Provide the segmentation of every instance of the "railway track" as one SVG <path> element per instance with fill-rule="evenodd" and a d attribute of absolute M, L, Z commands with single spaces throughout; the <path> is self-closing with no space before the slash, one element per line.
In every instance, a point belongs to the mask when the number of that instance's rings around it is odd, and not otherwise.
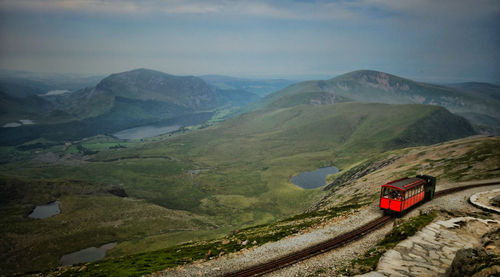
<path fill-rule="evenodd" d="M 301 250 L 261 264 L 256 265 L 225 275 L 225 277 L 239 277 L 256 276 L 272 272 L 298 262 L 342 246 L 350 242 L 354 241 L 375 230 L 382 227 L 393 220 L 393 217 L 389 216 L 381 216 L 356 229 L 340 235 L 336 237 Z M 458 187 L 456 187 L 436 192 L 434 198 L 437 198 L 457 192 L 473 188 L 496 185 L 500 184 L 497 180 L 496 182 L 474 184 Z"/>

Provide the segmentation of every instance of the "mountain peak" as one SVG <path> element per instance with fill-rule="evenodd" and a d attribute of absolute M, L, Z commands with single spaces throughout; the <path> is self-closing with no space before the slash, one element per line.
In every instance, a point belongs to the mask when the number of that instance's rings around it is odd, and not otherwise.
<path fill-rule="evenodd" d="M 411 80 L 387 73 L 379 71 L 371 70 L 358 70 L 347 73 L 346 73 L 330 79 L 331 80 L 343 80 L 347 79 L 361 81 L 375 81 L 379 82 L 383 80 L 388 81 L 388 80 L 407 81 L 411 81 Z"/>
<path fill-rule="evenodd" d="M 160 71 L 144 68 L 139 68 L 135 69 L 123 72 L 117 73 L 112 74 L 107 77 L 124 77 L 131 78 L 129 77 L 148 76 L 155 76 L 172 77 L 176 77 L 178 76 L 171 75 Z M 102 80 L 106 80 L 108 78 L 106 78 Z"/>
<path fill-rule="evenodd" d="M 383 72 L 372 70 L 357 70 L 324 81 L 308 81 L 295 84 L 271 95 L 262 100 L 262 106 L 275 107 L 289 107 L 304 104 L 328 104 L 351 101 L 378 103 L 401 104 L 430 104 L 444 107 L 455 113 L 459 113 L 478 125 L 490 126 L 491 121 L 498 122 L 499 115 L 498 110 L 498 89 L 493 85 L 475 83 L 457 84 L 458 89 L 448 86 L 436 85 L 414 81 Z"/>

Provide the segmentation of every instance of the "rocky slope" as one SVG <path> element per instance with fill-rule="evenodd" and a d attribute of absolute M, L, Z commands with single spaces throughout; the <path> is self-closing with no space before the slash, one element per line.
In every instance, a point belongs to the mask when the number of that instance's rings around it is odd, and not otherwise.
<path fill-rule="evenodd" d="M 376 158 L 366 160 L 358 164 L 346 169 L 331 177 L 332 183 L 325 187 L 325 195 L 312 209 L 321 209 L 360 199 L 374 199 L 378 197 L 380 185 L 385 183 L 389 180 L 394 180 L 404 177 L 419 174 L 425 174 L 436 176 L 439 184 L 445 184 L 460 181 L 476 180 L 499 177 L 500 173 L 500 139 L 496 137 L 486 137 L 476 136 L 428 146 L 409 148 L 387 152 Z"/>

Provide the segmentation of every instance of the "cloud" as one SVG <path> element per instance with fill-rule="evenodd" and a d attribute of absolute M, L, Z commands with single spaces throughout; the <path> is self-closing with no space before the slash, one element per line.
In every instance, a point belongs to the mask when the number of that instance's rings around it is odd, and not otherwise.
<path fill-rule="evenodd" d="M 431 75 L 435 73 L 452 75 L 456 72 L 489 74 L 498 80 L 500 49 L 500 39 L 497 34 L 500 27 L 500 0 L 325 0 L 312 1 L 256 0 L 142 0 L 0 0 L 0 66 L 28 69 L 30 64 L 40 70 L 54 63 L 52 67 L 70 71 L 97 68 L 111 72 L 138 66 L 161 68 L 172 73 L 220 72 L 260 73 L 328 74 L 361 68 L 372 68 L 394 72 L 418 72 L 422 70 Z"/>
<path fill-rule="evenodd" d="M 496 0 L 423 0 L 416 1 L 412 0 L 364 0 L 362 4 L 367 5 L 375 6 L 385 10 L 391 11 L 402 16 L 420 17 L 418 18 L 427 17 L 444 16 L 448 18 L 452 17 L 463 20 L 467 20 L 469 18 L 475 19 L 479 17 L 489 16 L 497 14 L 500 12 L 500 2 Z"/>
<path fill-rule="evenodd" d="M 343 1 L 281 1 L 241 0 L 237 1 L 225 0 L 206 1 L 202 0 L 146 0 L 140 1 L 126 0 L 0 0 L 0 10 L 7 11 L 56 12 L 66 12 L 108 15 L 149 15 L 155 13 L 161 13 L 167 15 L 197 15 L 230 16 L 243 16 L 298 20 L 342 20 L 352 22 L 358 20 L 389 16 L 397 16 L 409 18 L 414 17 L 431 17 L 440 16 L 453 17 L 465 20 L 469 18 L 473 20 L 480 17 L 491 16 L 497 16 L 500 12 L 500 1 L 494 0 L 421 0 L 417 1 L 411 0 L 365 0 Z"/>
<path fill-rule="evenodd" d="M 0 9 L 4 11 L 58 12 L 68 12 L 94 14 L 117 15 L 146 15 L 154 13 L 161 13 L 169 15 L 204 15 L 227 16 L 252 16 L 268 18 L 303 20 L 323 20 L 355 18 L 361 10 L 359 6 L 365 1 L 355 4 L 347 2 L 332 2 L 328 1 L 314 2 L 276 1 L 244 0 L 239 1 L 221 0 L 213 1 L 191 0 L 167 0 L 163 1 L 155 0 L 134 1 L 129 0 L 9 0 L 2 0 L 0 4 Z"/>

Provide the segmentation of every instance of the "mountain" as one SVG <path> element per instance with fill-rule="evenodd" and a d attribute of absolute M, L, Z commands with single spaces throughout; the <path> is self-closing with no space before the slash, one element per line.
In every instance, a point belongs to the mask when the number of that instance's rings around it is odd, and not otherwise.
<path fill-rule="evenodd" d="M 478 97 L 482 97 L 486 100 L 492 100 L 500 101 L 500 86 L 488 83 L 476 82 L 464 82 L 466 83 L 461 83 L 449 84 L 448 86 L 459 89 L 464 92 Z"/>
<path fill-rule="evenodd" d="M 81 162 L 65 160 L 77 145 L 36 151 L 62 151 L 39 153 L 25 151 L 22 155 L 32 155 L 38 157 L 1 165 L 0 174 L 22 179 L 30 190 L 24 191 L 15 183 L 7 182 L 6 193 L 19 195 L 16 199 L 29 199 L 23 194 L 46 195 L 46 199 L 60 199 L 64 213 L 51 219 L 51 224 L 26 219 L 25 215 L 32 209 L 33 201 L 20 208 L 0 209 L 1 218 L 11 227 L 0 232 L 19 248 L 8 248 L 13 259 L 0 261 L 0 268 L 26 270 L 8 266 L 23 261 L 38 261 L 28 265 L 29 270 L 39 270 L 58 265 L 61 255 L 89 247 L 115 241 L 119 243 L 110 255 L 121 256 L 162 248 L 173 241 L 179 242 L 197 239 L 204 232 L 213 237 L 253 225 L 267 223 L 301 212 L 315 202 L 322 193 L 321 189 L 305 190 L 292 184 L 289 179 L 301 172 L 332 165 L 343 169 L 388 150 L 404 147 L 430 144 L 475 134 L 467 121 L 441 107 L 426 105 L 397 105 L 349 102 L 326 105 L 301 105 L 285 108 L 264 109 L 244 114 L 207 128 L 156 141 L 127 144 L 127 148 L 109 149 L 117 142 L 79 142 L 80 148 L 94 149 L 101 152 L 81 158 Z M 125 200 L 96 193 L 90 193 L 83 188 L 94 189 L 118 184 L 131 197 Z M 32 229 L 45 236 L 16 234 L 24 224 L 38 224 Z M 41 177 L 45 180 L 58 180 L 63 182 L 61 190 L 55 190 L 44 182 L 33 182 Z M 151 204 L 170 216 L 163 221 L 149 213 Z M 135 203 L 142 204 L 131 212 L 129 206 Z M 52 241 L 48 252 L 46 241 Z M 52 157 L 48 163 L 42 157 Z M 43 255 L 44 260 L 35 258 Z"/>
<path fill-rule="evenodd" d="M 192 76 L 176 76 L 157 71 L 145 69 L 137 69 L 130 71 L 114 74 L 105 78 L 93 88 L 82 89 L 71 94 L 66 97 L 67 109 L 81 118 L 100 115 L 110 111 L 114 106 L 115 99 L 127 99 L 129 104 L 139 106 L 148 101 L 153 101 L 164 105 L 164 117 L 186 113 L 211 110 L 236 102 L 243 105 L 256 99 L 255 95 L 246 92 L 234 91 L 223 91 L 208 85 L 202 79 Z"/>
<path fill-rule="evenodd" d="M 342 166 L 354 163 L 377 153 L 392 149 L 436 143 L 476 134 L 466 120 L 440 107 L 428 105 L 402 105 L 351 103 L 339 103 L 319 106 L 303 105 L 288 108 L 266 109 L 244 114 L 212 127 L 143 146 L 139 149 L 127 149 L 117 152 L 102 152 L 93 157 L 94 161 L 120 160 L 126 157 L 168 157 L 175 161 L 184 161 L 206 170 L 189 179 L 181 172 L 171 184 L 156 188 L 154 177 L 149 181 L 155 188 L 155 194 L 148 194 L 148 188 L 138 187 L 132 182 L 119 176 L 95 176 L 91 178 L 111 178 L 147 200 L 172 209 L 181 209 L 206 214 L 225 214 L 229 211 L 241 210 L 242 215 L 250 212 L 255 221 L 260 216 L 268 216 L 256 212 L 253 207 L 267 207 L 266 212 L 277 216 L 282 215 L 301 207 L 308 194 L 290 184 L 289 179 L 301 171 L 306 171 L 329 165 Z M 226 198 L 231 195 L 240 198 L 234 205 Z M 249 220 L 243 218 L 239 219 L 236 212 L 231 221 Z M 244 203 L 254 203 L 250 207 Z M 108 162 L 106 166 L 114 166 Z"/>
<path fill-rule="evenodd" d="M 252 79 L 238 78 L 220 75 L 204 75 L 199 77 L 211 85 L 212 85 L 221 89 L 236 90 L 241 90 L 250 92 L 262 97 L 282 89 L 294 83 L 294 81 L 283 79 Z"/>
<path fill-rule="evenodd" d="M 270 106 L 234 117 L 216 125 L 183 134 L 152 141 L 123 143 L 112 138 L 84 140 L 52 146 L 42 142 L 17 147 L 6 147 L 2 153 L 5 162 L 0 169 L 0 194 L 3 198 L 26 199 L 22 205 L 15 206 L 7 201 L 0 211 L 1 225 L 10 227 L 0 230 L 0 236 L 8 238 L 7 259 L 0 259 L 0 269 L 8 272 L 40 270 L 58 266 L 62 255 L 113 241 L 119 244 L 107 254 L 116 257 L 154 250 L 205 236 L 211 238 L 250 226 L 272 222 L 303 211 L 315 203 L 323 193 L 320 189 L 305 190 L 291 183 L 290 179 L 299 173 L 333 165 L 344 169 L 389 150 L 442 142 L 475 134 L 469 122 L 440 106 L 408 104 L 400 105 L 351 102 L 346 102 L 330 104 L 329 100 L 313 105 Z M 62 124 L 40 125 L 1 129 L 0 137 L 18 143 L 29 137 L 43 137 L 53 142 L 109 132 L 115 128 L 162 118 L 176 122 L 200 116 L 191 120 L 200 122 L 211 116 L 211 111 L 199 111 L 230 102 L 224 92 L 191 78 L 172 78 L 159 73 L 147 74 L 142 70 L 111 76 L 94 87 L 66 95 L 54 96 L 54 101 L 80 101 L 84 104 L 78 115 L 83 117 L 93 112 L 96 116 Z M 25 218 L 34 206 L 54 199 L 62 201 L 63 213 L 50 219 L 51 224 Z M 104 193 L 118 185 L 130 198 L 124 199 Z M 165 81 L 185 93 L 167 91 Z M 18 233 L 31 225 L 38 235 L 28 232 Z M 132 267 L 141 267 L 146 275 L 150 269 L 137 262 Z M 204 248 L 201 252 L 203 258 L 210 249 Z M 102 100 L 105 104 L 94 109 L 100 103 L 94 99 Z M 193 87 L 200 88 L 201 92 L 188 90 Z M 191 101 L 196 94 L 201 101 Z M 35 203 L 32 198 L 44 196 Z M 178 254 L 185 257 L 185 248 Z M 25 261 L 36 261 L 27 266 Z M 49 145 L 42 149 L 39 144 Z"/>
<path fill-rule="evenodd" d="M 41 95 L 53 89 L 53 87 L 44 83 L 37 81 L 27 79 L 13 78 L 0 78 L 0 91 L 9 96 L 21 98 L 34 95 Z"/>
<path fill-rule="evenodd" d="M 54 109 L 54 105 L 50 102 L 41 97 L 34 95 L 29 95 L 21 97 L 15 97 L 0 90 L 0 124 L 5 124 L 11 122 L 16 122 L 20 120 L 27 119 L 38 119 L 42 116 L 47 116 Z"/>
<path fill-rule="evenodd" d="M 199 78 L 191 76 L 176 76 L 157 71 L 145 69 L 137 69 L 130 71 L 114 74 L 103 79 L 94 87 L 89 87 L 72 92 L 59 95 L 44 96 L 43 100 L 48 100 L 54 107 L 49 116 L 39 115 L 44 123 L 59 123 L 33 126 L 23 126 L 18 128 L 0 129 L 2 136 L 0 143 L 20 143 L 40 137 L 52 140 L 73 140 L 100 134 L 107 134 L 133 127 L 149 124 L 157 123 L 177 125 L 194 125 L 199 124 L 211 118 L 217 110 L 239 107 L 258 100 L 258 96 L 249 92 L 237 90 L 222 90 L 209 85 Z M 51 119 L 58 119 L 58 122 L 50 122 Z M 15 114 L 8 119 L 15 118 Z M 16 116 L 21 118 L 21 113 Z"/>
<path fill-rule="evenodd" d="M 85 87 L 95 86 L 95 85 L 106 76 L 83 74 L 59 73 L 46 73 L 22 71 L 4 70 L 0 70 L 0 85 L 2 85 L 5 81 L 14 82 L 19 85 L 28 85 L 35 84 L 38 89 L 42 88 L 46 90 L 39 93 L 47 93 L 50 90 L 68 90 L 73 91 Z"/>
<path fill-rule="evenodd" d="M 288 107 L 300 104 L 326 104 L 351 101 L 396 104 L 430 104 L 444 107 L 455 113 L 462 115 L 475 124 L 493 127 L 500 127 L 500 125 L 495 125 L 495 120 L 500 120 L 500 101 L 489 94 L 487 102 L 485 96 L 471 93 L 457 88 L 418 82 L 381 72 L 366 70 L 361 70 L 348 73 L 328 80 L 318 81 L 308 81 L 295 84 L 288 87 L 263 99 L 258 105 L 270 107 Z M 490 118 L 489 122 L 483 118 Z"/>

